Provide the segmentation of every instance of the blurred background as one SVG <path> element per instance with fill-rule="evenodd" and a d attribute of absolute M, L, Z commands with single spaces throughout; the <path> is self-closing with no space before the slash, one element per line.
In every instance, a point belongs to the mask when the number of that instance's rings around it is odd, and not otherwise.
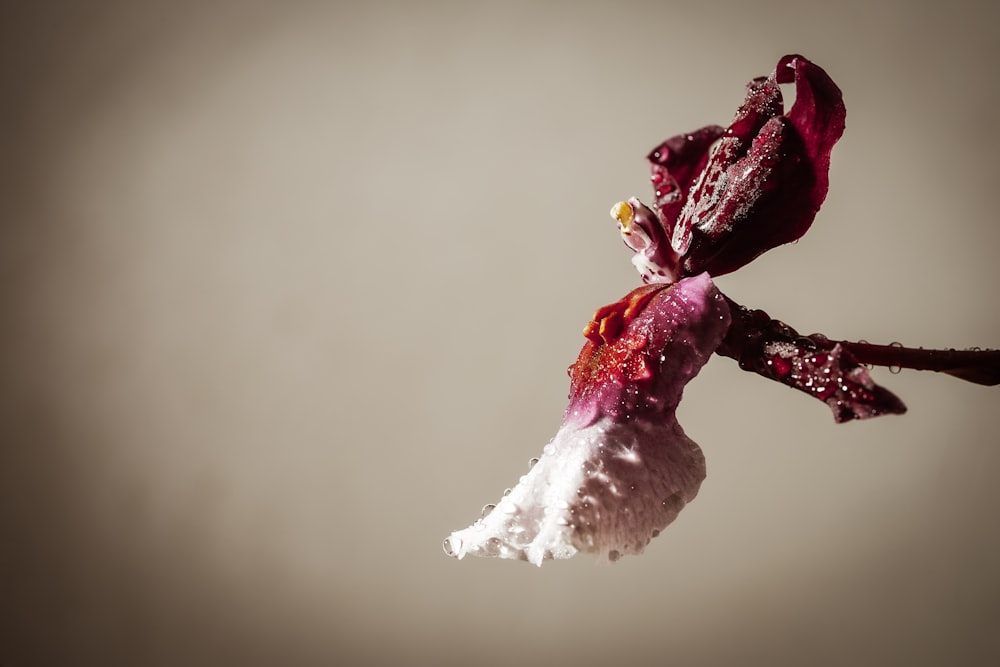
<path fill-rule="evenodd" d="M 596 307 L 619 298 L 638 283 L 607 210 L 626 196 L 651 197 L 644 154 L 666 136 L 730 120 L 749 78 L 769 73 L 783 53 L 801 52 L 825 68 L 845 92 L 848 130 L 833 155 L 830 196 L 809 235 L 718 281 L 724 292 L 810 333 L 916 346 L 1000 346 L 996 209 L 999 95 L 996 4 L 845 1 L 543 3 L 411 2 L 383 3 L 105 2 L 6 2 L 0 12 L 0 332 L 0 663 L 5 667 L 61 665 L 890 665 L 986 664 L 1000 659 L 999 391 L 929 374 L 873 372 L 911 408 L 908 415 L 837 426 L 823 405 L 715 357 L 687 390 L 679 420 L 705 451 L 710 472 L 698 499 L 641 556 L 598 567 L 588 555 L 545 565 L 445 557 L 440 543 L 517 480 L 559 425 L 581 330 Z"/>

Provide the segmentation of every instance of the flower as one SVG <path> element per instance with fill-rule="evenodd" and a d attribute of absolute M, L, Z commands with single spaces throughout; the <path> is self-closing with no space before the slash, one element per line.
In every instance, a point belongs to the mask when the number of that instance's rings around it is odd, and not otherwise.
<path fill-rule="evenodd" d="M 716 276 L 733 271 L 769 249 L 798 239 L 808 230 L 827 193 L 830 151 L 843 133 L 846 111 L 840 90 L 824 70 L 797 54 L 781 57 L 772 75 L 751 80 L 747 86 L 746 97 L 728 128 L 712 125 L 665 140 L 648 155 L 655 197 L 652 211 L 635 198 L 612 209 L 627 244 L 638 253 L 634 261 L 645 283 L 672 280 L 706 271 Z M 797 99 L 785 115 L 780 84 L 794 82 Z"/>
<path fill-rule="evenodd" d="M 837 422 L 905 412 L 904 403 L 873 380 L 865 364 L 942 371 L 979 384 L 1000 384 L 1000 350 L 928 350 L 831 340 L 822 334 L 803 335 L 763 312 L 742 307 L 719 292 L 710 277 L 735 270 L 773 247 L 799 239 L 808 229 L 827 193 L 830 152 L 843 132 L 846 113 L 840 90 L 822 69 L 797 54 L 781 57 L 772 75 L 751 80 L 745 98 L 728 129 L 713 125 L 664 141 L 649 154 L 655 197 L 651 208 L 632 198 L 610 209 L 644 284 L 616 303 L 599 308 L 583 332 L 587 340 L 571 369 L 570 395 L 561 427 L 530 470 L 470 527 L 453 533 L 444 542 L 445 551 L 458 558 L 470 555 L 523 559 L 537 565 L 550 558 L 567 558 L 582 550 L 614 562 L 623 554 L 638 554 L 695 496 L 706 473 L 703 453 L 677 423 L 675 412 L 685 386 L 714 352 L 738 360 L 740 367 L 799 390 L 829 405 Z M 785 114 L 779 84 L 795 82 L 796 101 Z"/>
<path fill-rule="evenodd" d="M 707 273 L 672 283 L 640 287 L 618 302 L 598 310 L 587 329 L 588 340 L 572 368 L 570 399 L 562 426 L 530 471 L 481 520 L 445 539 L 445 551 L 460 558 L 468 554 L 522 559 L 538 565 L 548 558 L 567 558 L 582 550 L 613 561 L 623 554 L 637 554 L 694 498 L 705 475 L 705 461 L 700 449 L 676 422 L 675 411 L 686 383 L 695 375 L 719 345 L 729 325 L 729 308 Z"/>

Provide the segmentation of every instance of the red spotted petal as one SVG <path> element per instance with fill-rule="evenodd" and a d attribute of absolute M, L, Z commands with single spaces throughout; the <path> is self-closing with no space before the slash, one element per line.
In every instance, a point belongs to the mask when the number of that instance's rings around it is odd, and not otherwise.
<path fill-rule="evenodd" d="M 902 414 L 907 410 L 901 400 L 888 390 L 876 384 L 865 367 L 852 354 L 847 344 L 832 340 L 820 334 L 803 336 L 783 322 L 773 319 L 763 311 L 747 309 L 727 299 L 731 312 L 731 326 L 716 353 L 737 360 L 742 368 L 799 390 L 828 404 L 837 422 L 868 418 L 888 414 Z"/>

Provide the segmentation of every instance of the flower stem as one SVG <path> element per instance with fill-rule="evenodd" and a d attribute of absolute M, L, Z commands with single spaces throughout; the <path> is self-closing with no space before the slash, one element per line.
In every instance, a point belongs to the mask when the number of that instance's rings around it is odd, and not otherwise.
<path fill-rule="evenodd" d="M 975 348 L 966 350 L 910 348 L 898 344 L 882 345 L 859 342 L 832 340 L 821 334 L 801 335 L 783 322 L 772 319 L 765 311 L 748 309 L 725 297 L 731 309 L 732 325 L 717 353 L 736 359 L 745 370 L 750 370 L 763 374 L 764 349 L 768 344 L 785 343 L 812 350 L 829 351 L 838 344 L 859 364 L 881 366 L 897 369 L 927 370 L 945 373 L 970 382 L 990 386 L 1000 385 L 1000 350 Z"/>
<path fill-rule="evenodd" d="M 1000 350 L 992 349 L 981 350 L 973 348 L 969 350 L 909 348 L 898 345 L 878 345 L 859 342 L 837 341 L 854 356 L 856 360 L 862 364 L 942 372 L 967 381 L 983 385 L 992 386 L 1000 384 Z"/>

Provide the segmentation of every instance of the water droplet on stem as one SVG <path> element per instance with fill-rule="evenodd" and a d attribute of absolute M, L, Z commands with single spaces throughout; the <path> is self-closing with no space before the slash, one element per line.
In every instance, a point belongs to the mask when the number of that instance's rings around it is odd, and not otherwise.
<path fill-rule="evenodd" d="M 901 366 L 897 365 L 889 365 L 889 372 L 892 374 L 899 374 L 901 371 Z M 902 343 L 897 341 L 893 341 L 895 342 L 890 343 L 890 347 L 901 348 L 903 347 Z"/>

